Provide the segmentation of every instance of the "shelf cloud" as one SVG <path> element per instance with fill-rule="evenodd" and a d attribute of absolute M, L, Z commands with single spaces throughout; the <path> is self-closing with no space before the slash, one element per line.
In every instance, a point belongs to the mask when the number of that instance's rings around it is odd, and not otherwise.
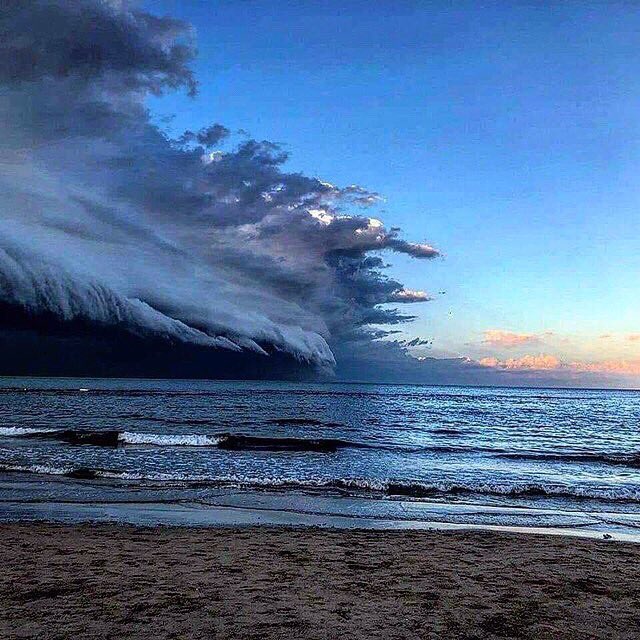
<path fill-rule="evenodd" d="M 0 303 L 34 316 L 42 315 L 66 322 L 81 320 L 102 327 L 117 327 L 135 335 L 261 355 L 278 352 L 326 370 L 335 366 L 335 349 L 384 337 L 386 327 L 412 318 L 386 303 L 424 302 L 429 295 L 408 289 L 385 274 L 381 251 L 399 252 L 418 259 L 432 259 L 440 255 L 430 244 L 409 241 L 366 211 L 380 200 L 379 195 L 354 184 L 344 187 L 283 169 L 288 155 L 275 143 L 244 138 L 234 145 L 228 129 L 218 123 L 172 138 L 153 122 L 145 105 L 147 96 L 180 89 L 194 96 L 199 88 L 189 66 L 196 52 L 191 27 L 170 17 L 158 17 L 132 8 L 129 2 L 114 0 L 6 0 L 0 20 L 0 117 L 4 125 L 0 145 Z"/>

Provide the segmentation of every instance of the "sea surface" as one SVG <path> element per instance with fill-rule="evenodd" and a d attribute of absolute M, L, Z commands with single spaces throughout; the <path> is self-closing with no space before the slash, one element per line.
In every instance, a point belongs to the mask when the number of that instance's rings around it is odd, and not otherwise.
<path fill-rule="evenodd" d="M 257 521 L 359 526 L 425 526 L 436 522 L 463 525 L 550 528 L 637 535 L 640 530 L 640 392 L 630 391 L 253 382 L 0 378 L 0 519 L 34 517 L 190 523 Z"/>

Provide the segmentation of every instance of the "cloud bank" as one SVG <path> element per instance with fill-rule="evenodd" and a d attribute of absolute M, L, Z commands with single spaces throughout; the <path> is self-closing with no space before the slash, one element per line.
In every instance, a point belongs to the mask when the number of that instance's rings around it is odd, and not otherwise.
<path fill-rule="evenodd" d="M 188 65 L 195 54 L 192 29 L 181 21 L 136 10 L 126 0 L 5 0 L 0 18 L 0 118 L 4 126 L 0 144 L 0 304 L 33 317 L 52 317 L 63 323 L 87 322 L 96 327 L 115 327 L 136 336 L 159 338 L 233 353 L 284 354 L 323 369 L 335 366 L 335 353 L 385 336 L 387 327 L 412 318 L 389 304 L 428 301 L 427 293 L 407 289 L 384 274 L 385 265 L 378 252 L 386 250 L 426 260 L 439 256 L 438 250 L 427 244 L 408 241 L 366 212 L 380 197 L 355 184 L 344 187 L 283 169 L 288 155 L 276 144 L 246 138 L 231 146 L 229 130 L 217 123 L 172 139 L 153 123 L 145 106 L 147 96 L 177 89 L 196 95 L 198 85 Z M 404 347 L 396 346 L 395 355 L 404 354 Z"/>
<path fill-rule="evenodd" d="M 526 371 L 537 371 L 556 370 L 561 367 L 561 362 L 556 356 L 544 354 L 538 355 L 527 355 L 516 358 L 510 358 L 503 360 L 493 357 L 488 357 L 480 359 L 479 363 L 483 366 L 507 370 Z"/>
<path fill-rule="evenodd" d="M 525 372 L 553 372 L 570 374 L 575 373 L 583 373 L 622 376 L 640 376 L 640 359 L 610 359 L 591 362 L 583 361 L 574 361 L 566 362 L 554 355 L 545 354 L 527 355 L 516 358 L 501 359 L 494 357 L 486 357 L 479 360 L 480 365 L 486 367 L 504 371 Z"/>

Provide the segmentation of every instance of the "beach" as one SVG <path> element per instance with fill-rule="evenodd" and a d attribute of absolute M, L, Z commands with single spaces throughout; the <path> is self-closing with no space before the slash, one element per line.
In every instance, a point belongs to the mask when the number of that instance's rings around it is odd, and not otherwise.
<path fill-rule="evenodd" d="M 27 522 L 0 524 L 0 637 L 7 640 L 27 638 L 199 639 L 222 638 L 466 638 L 564 638 L 640 638 L 640 545 L 618 541 L 479 531 L 376 531 L 278 527 L 136 527 L 111 524 L 56 524 Z"/>

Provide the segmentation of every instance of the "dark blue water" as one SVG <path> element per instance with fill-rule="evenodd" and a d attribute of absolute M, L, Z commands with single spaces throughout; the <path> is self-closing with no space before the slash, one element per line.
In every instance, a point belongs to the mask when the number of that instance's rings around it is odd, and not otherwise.
<path fill-rule="evenodd" d="M 579 514 L 618 513 L 633 520 L 640 510 L 640 393 L 625 391 L 515 389 L 333 384 L 328 385 L 248 382 L 3 379 L 0 383 L 0 499 L 6 502 L 140 499 L 202 503 L 224 491 L 305 496 L 304 504 L 321 507 L 323 500 L 345 498 L 340 507 L 343 512 L 396 513 L 399 504 L 414 517 L 424 505 L 444 504 L 515 508 Z"/>

